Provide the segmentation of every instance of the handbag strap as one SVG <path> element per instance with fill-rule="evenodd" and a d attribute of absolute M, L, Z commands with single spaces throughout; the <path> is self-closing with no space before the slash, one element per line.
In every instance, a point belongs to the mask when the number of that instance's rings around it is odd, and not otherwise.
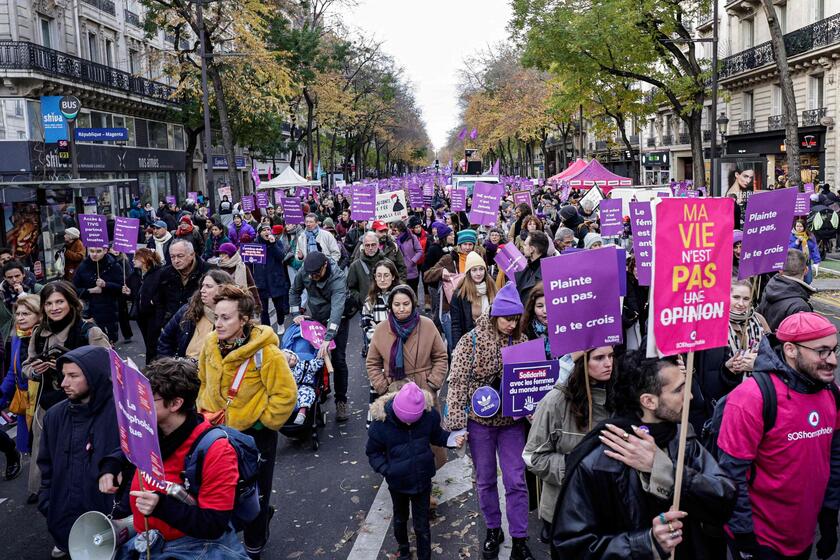
<path fill-rule="evenodd" d="M 240 388 L 251 357 L 249 357 L 239 367 L 231 385 L 228 391 L 228 397 L 226 403 L 226 407 L 229 406 L 232 401 L 236 396 Z"/>

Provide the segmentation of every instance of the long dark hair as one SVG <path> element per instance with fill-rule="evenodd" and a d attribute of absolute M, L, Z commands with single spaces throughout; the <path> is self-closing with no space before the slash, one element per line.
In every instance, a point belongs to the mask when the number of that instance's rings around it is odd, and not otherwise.
<path fill-rule="evenodd" d="M 582 430 L 589 430 L 588 419 L 590 411 L 590 405 L 587 390 L 587 384 L 592 382 L 586 378 L 585 364 L 590 358 L 593 350 L 589 350 L 576 360 L 571 374 L 563 390 L 578 428 Z M 608 410 L 611 409 L 611 404 L 614 381 L 616 377 L 616 365 L 615 356 L 613 356 L 613 368 L 610 378 L 606 385 Z"/>
<path fill-rule="evenodd" d="M 68 303 L 70 310 L 70 314 L 75 315 L 74 321 L 81 318 L 83 306 L 72 284 L 64 280 L 47 283 L 40 292 L 40 310 L 41 318 L 40 323 L 43 325 L 49 325 L 49 318 L 46 312 L 46 303 L 50 296 L 56 293 L 61 294 Z"/>
<path fill-rule="evenodd" d="M 370 288 L 366 297 L 371 306 L 375 305 L 377 297 L 381 294 L 382 290 L 379 289 L 375 279 L 376 270 L 381 267 L 387 268 L 391 274 L 393 278 L 390 288 L 393 288 L 398 285 L 400 281 L 396 266 L 390 259 L 385 258 L 376 263 L 376 264 L 371 271 L 370 276 L 371 277 Z"/>
<path fill-rule="evenodd" d="M 191 322 L 195 325 L 201 320 L 204 315 L 204 304 L 201 298 L 201 286 L 206 278 L 210 278 L 219 285 L 231 284 L 235 284 L 233 277 L 228 273 L 219 269 L 211 269 L 200 278 L 199 287 L 191 297 L 188 304 L 188 306 L 181 323 L 182 327 Z"/>
<path fill-rule="evenodd" d="M 520 211 L 520 217 L 514 222 L 513 236 L 513 240 L 518 236 L 521 231 L 525 221 L 532 213 L 530 206 L 524 203 L 520 203 L 515 209 Z"/>
<path fill-rule="evenodd" d="M 531 338 L 534 334 L 531 325 L 535 317 L 535 308 L 537 300 L 541 297 L 545 297 L 543 283 L 541 280 L 532 288 L 525 306 L 525 313 L 523 314 L 524 332 Z"/>

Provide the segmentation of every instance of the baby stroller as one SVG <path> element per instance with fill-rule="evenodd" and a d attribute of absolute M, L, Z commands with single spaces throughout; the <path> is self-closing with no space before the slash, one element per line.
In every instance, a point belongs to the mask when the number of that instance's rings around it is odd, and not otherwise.
<path fill-rule="evenodd" d="M 316 376 L 316 380 L 314 388 L 316 398 L 308 410 L 303 424 L 294 424 L 295 412 L 280 429 L 280 433 L 289 438 L 300 441 L 309 440 L 313 450 L 317 451 L 320 445 L 318 429 L 326 425 L 326 413 L 322 407 L 324 397 L 329 391 L 329 373 L 324 365 L 320 374 Z M 293 351 L 302 360 L 310 360 L 316 358 L 316 351 L 310 343 L 301 336 L 300 327 L 293 323 L 286 329 L 281 342 L 281 348 Z"/>

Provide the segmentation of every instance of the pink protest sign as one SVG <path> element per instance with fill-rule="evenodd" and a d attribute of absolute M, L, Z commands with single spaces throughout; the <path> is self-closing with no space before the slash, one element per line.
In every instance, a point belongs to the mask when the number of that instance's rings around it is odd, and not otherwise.
<path fill-rule="evenodd" d="M 514 191 L 513 196 L 514 204 L 517 205 L 521 204 L 525 204 L 532 208 L 532 199 L 531 192 L 527 191 Z"/>
<path fill-rule="evenodd" d="M 315 321 L 307 321 L 305 320 L 300 323 L 301 337 L 311 343 L 314 348 L 318 349 L 324 341 L 326 330 L 324 326 Z M 329 350 L 335 349 L 336 345 L 334 341 L 332 341 L 329 346 Z"/>
<path fill-rule="evenodd" d="M 732 248 L 734 212 L 734 201 L 728 197 L 700 199 L 676 198 L 662 200 L 656 207 L 654 271 L 652 294 L 653 308 L 651 314 L 656 345 L 664 355 L 721 347 L 727 345 L 732 269 Z"/>

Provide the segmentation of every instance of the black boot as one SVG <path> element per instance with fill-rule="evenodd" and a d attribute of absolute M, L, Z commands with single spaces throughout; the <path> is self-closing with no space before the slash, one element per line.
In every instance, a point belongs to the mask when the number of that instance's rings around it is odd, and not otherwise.
<path fill-rule="evenodd" d="M 486 537 L 482 549 L 484 560 L 493 560 L 498 557 L 500 545 L 504 542 L 504 534 L 501 528 L 494 529 L 487 529 Z"/>
<path fill-rule="evenodd" d="M 409 543 L 408 544 L 400 545 L 398 551 L 397 560 L 411 560 L 410 547 Z"/>
<path fill-rule="evenodd" d="M 544 544 L 551 544 L 551 524 L 543 519 L 541 530 L 539 537 L 540 542 Z"/>
<path fill-rule="evenodd" d="M 535 560 L 527 544 L 527 538 L 512 538 L 512 548 L 510 560 Z"/>
<path fill-rule="evenodd" d="M 18 452 L 16 450 L 12 456 L 7 455 L 6 460 L 5 480 L 11 480 L 17 477 L 21 472 L 21 454 Z"/>

